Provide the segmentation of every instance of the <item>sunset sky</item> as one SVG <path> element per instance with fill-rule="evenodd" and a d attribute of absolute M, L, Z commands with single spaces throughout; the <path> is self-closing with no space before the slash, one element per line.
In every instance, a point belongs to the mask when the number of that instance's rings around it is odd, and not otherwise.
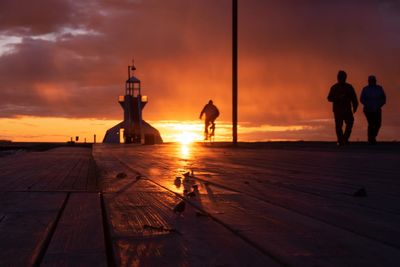
<path fill-rule="evenodd" d="M 127 77 L 127 68 L 133 56 L 137 67 L 136 76 L 141 79 L 143 93 L 149 97 L 149 102 L 144 111 L 144 118 L 158 128 L 166 141 L 175 141 L 177 135 L 187 131 L 199 138 L 203 135 L 198 115 L 204 105 L 212 98 L 222 113 L 217 122 L 217 141 L 230 139 L 231 101 L 231 0 L 87 0 L 83 1 L 65 0 L 0 0 L 0 138 L 16 141 L 66 141 L 73 135 L 93 141 L 93 133 L 101 141 L 106 129 L 121 121 L 123 115 L 117 99 L 124 91 L 124 83 Z M 386 92 L 388 100 L 383 110 L 383 125 L 379 138 L 385 140 L 400 140 L 400 0 L 239 0 L 239 141 L 284 140 L 335 140 L 331 108 L 326 99 L 330 86 L 335 83 L 337 71 L 343 68 L 348 74 L 348 82 L 354 85 L 358 96 L 367 82 L 368 75 L 374 74 Z M 361 107 L 356 116 L 352 140 L 366 140 L 366 122 Z"/>

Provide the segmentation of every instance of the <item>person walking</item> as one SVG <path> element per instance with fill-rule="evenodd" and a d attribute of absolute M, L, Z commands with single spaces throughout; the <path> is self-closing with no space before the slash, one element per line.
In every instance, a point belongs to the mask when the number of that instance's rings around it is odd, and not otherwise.
<path fill-rule="evenodd" d="M 346 82 L 347 76 L 346 71 L 340 70 L 337 75 L 337 80 L 338 82 L 331 87 L 328 97 L 327 96 L 328 101 L 333 103 L 333 110 L 335 123 L 335 127 L 337 138 L 337 142 L 339 146 L 343 145 L 348 144 L 354 122 L 354 118 L 353 114 L 357 111 L 358 106 L 358 102 L 356 94 L 354 89 L 352 85 Z M 345 130 L 343 133 L 343 123 L 345 123 Z"/>
<path fill-rule="evenodd" d="M 377 81 L 375 75 L 370 75 L 368 78 L 368 85 L 363 88 L 361 94 L 360 101 L 364 106 L 363 110 L 367 120 L 368 124 L 368 143 L 373 145 L 377 143 L 376 138 L 380 129 L 382 121 L 382 112 L 381 110 L 382 106 L 386 104 L 386 95 L 381 85 L 377 85 Z"/>

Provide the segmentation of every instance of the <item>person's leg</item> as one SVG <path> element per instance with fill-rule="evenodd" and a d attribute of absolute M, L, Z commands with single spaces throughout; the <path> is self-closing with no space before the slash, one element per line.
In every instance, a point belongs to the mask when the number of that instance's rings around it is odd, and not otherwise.
<path fill-rule="evenodd" d="M 349 139 L 351 134 L 354 122 L 354 118 L 352 113 L 349 113 L 348 115 L 347 113 L 344 119 L 346 125 L 345 130 L 343 137 L 343 140 L 345 144 L 347 144 L 349 143 Z"/>
<path fill-rule="evenodd" d="M 204 130 L 205 140 L 209 139 L 208 138 L 208 128 L 210 121 L 207 119 L 205 119 L 205 132 Z"/>
<path fill-rule="evenodd" d="M 375 113 L 375 131 L 374 133 L 375 141 L 376 143 L 376 138 L 378 134 L 381 127 L 382 121 L 382 114 L 380 110 L 379 111 Z"/>
<path fill-rule="evenodd" d="M 215 123 L 213 119 L 211 122 L 210 120 L 211 125 L 210 130 L 211 128 L 211 134 L 209 135 L 214 136 L 215 128 Z"/>
<path fill-rule="evenodd" d="M 367 129 L 368 137 L 368 143 L 372 144 L 375 143 L 375 133 L 374 124 L 375 126 L 374 120 L 374 116 L 372 112 L 364 112 L 365 115 L 367 120 L 368 126 L 368 131 Z"/>
<path fill-rule="evenodd" d="M 381 126 L 381 111 L 377 111 L 379 112 L 373 112 L 369 113 L 369 119 L 368 124 L 369 122 L 369 128 L 371 128 L 369 135 L 369 142 L 375 144 L 376 142 L 376 138 L 378 134 L 379 130 Z"/>
<path fill-rule="evenodd" d="M 343 123 L 343 119 L 341 115 L 337 113 L 334 113 L 335 127 L 337 137 L 337 141 L 339 145 L 342 145 L 343 143 L 343 129 L 342 131 Z"/>

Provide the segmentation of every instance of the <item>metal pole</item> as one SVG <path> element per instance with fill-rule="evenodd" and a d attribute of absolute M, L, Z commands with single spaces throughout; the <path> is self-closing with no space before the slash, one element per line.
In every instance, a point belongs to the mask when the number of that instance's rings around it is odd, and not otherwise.
<path fill-rule="evenodd" d="M 237 44 L 238 34 L 237 28 L 238 20 L 238 0 L 232 0 L 232 141 L 235 146 L 237 143 L 237 126 L 238 114 L 237 110 L 238 104 L 238 80 L 237 76 L 238 68 L 238 48 Z"/>

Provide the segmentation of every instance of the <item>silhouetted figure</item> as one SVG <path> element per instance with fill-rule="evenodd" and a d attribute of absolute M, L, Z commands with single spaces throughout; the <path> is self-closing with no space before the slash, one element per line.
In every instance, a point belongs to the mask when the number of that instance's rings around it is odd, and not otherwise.
<path fill-rule="evenodd" d="M 183 173 L 184 178 L 189 179 L 190 179 L 191 174 L 188 170 L 187 172 Z"/>
<path fill-rule="evenodd" d="M 383 89 L 380 85 L 377 85 L 376 77 L 372 75 L 368 77 L 368 86 L 364 87 L 361 94 L 360 101 L 364 106 L 364 113 L 366 117 L 368 124 L 368 144 L 376 144 L 376 138 L 380 129 L 382 120 L 382 114 L 381 110 L 382 106 L 386 104 L 386 96 Z"/>
<path fill-rule="evenodd" d="M 215 128 L 215 124 L 214 122 L 219 115 L 219 111 L 217 107 L 214 105 L 212 100 L 209 100 L 208 104 L 205 105 L 200 114 L 200 118 L 201 120 L 204 113 L 205 115 L 205 140 L 207 140 L 209 136 L 209 126 L 211 125 L 210 130 L 211 128 L 211 133 L 210 137 L 214 135 Z"/>
<path fill-rule="evenodd" d="M 353 113 L 357 111 L 358 106 L 358 102 L 356 94 L 354 89 L 351 84 L 346 83 L 347 74 L 342 70 L 338 72 L 337 78 L 338 82 L 331 87 L 328 97 L 328 101 L 333 102 L 333 110 L 335 122 L 336 134 L 337 135 L 338 145 L 348 144 L 352 129 L 354 121 Z M 343 121 L 345 124 L 345 129 L 344 134 L 342 129 L 343 125 Z"/>

